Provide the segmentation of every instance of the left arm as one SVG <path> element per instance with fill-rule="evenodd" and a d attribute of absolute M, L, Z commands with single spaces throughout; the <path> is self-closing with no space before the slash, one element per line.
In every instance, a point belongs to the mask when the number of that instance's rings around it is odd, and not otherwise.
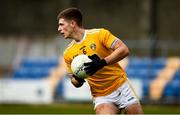
<path fill-rule="evenodd" d="M 108 56 L 104 58 L 107 64 L 107 65 L 115 63 L 121 60 L 127 56 L 129 55 L 129 50 L 127 46 L 119 39 L 117 38 L 115 42 L 111 48 L 112 48 L 113 52 Z"/>
<path fill-rule="evenodd" d="M 97 72 L 97 71 L 101 69 L 105 66 L 109 64 L 112 64 L 117 62 L 121 60 L 127 56 L 129 55 L 129 51 L 128 48 L 121 40 L 117 39 L 116 38 L 115 44 L 114 42 L 112 47 L 111 47 L 113 51 L 112 53 L 103 59 L 101 59 L 98 57 L 99 56 L 95 54 L 91 56 L 87 56 L 93 61 L 91 62 L 89 62 L 84 64 L 86 73 L 90 75 L 90 76 Z"/>

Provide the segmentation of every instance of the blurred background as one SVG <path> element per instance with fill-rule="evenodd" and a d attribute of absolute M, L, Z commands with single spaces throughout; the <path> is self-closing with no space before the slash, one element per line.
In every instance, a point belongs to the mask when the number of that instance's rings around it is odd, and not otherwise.
<path fill-rule="evenodd" d="M 92 114 L 93 113 L 93 103 L 92 105 L 88 84 L 86 84 L 81 88 L 77 89 L 72 86 L 68 78 L 62 59 L 64 49 L 70 41 L 69 40 L 65 40 L 57 33 L 57 24 L 58 22 L 56 18 L 59 12 L 68 7 L 79 7 L 84 15 L 84 21 L 83 23 L 85 28 L 104 28 L 108 29 L 116 36 L 126 43 L 129 48 L 131 53 L 129 57 L 121 61 L 120 63 L 124 68 L 136 91 L 143 105 L 145 113 L 180 113 L 179 107 L 180 103 L 180 17 L 180 13 L 179 0 L 111 0 L 109 1 L 99 0 L 18 0 L 0 0 L 0 23 L 1 21 L 0 35 L 0 113 L 88 113 Z"/>

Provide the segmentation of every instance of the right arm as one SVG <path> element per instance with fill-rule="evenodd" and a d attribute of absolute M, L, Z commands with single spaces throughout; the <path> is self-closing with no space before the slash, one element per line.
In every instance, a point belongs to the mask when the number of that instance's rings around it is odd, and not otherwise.
<path fill-rule="evenodd" d="M 77 88 L 81 87 L 85 81 L 84 79 L 79 78 L 74 75 L 73 74 L 71 68 L 71 64 L 72 60 L 68 57 L 70 56 L 64 55 L 64 59 L 66 67 L 67 70 L 72 84 Z"/>

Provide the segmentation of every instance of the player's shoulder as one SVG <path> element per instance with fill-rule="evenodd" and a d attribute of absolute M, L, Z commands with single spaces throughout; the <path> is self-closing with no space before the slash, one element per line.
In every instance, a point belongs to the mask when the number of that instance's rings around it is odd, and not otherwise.
<path fill-rule="evenodd" d="M 64 55 L 68 53 L 69 49 L 72 47 L 75 42 L 74 40 L 70 42 L 67 46 L 64 51 Z"/>
<path fill-rule="evenodd" d="M 101 33 L 109 33 L 111 31 L 107 30 L 109 29 L 103 28 L 101 29 Z"/>
<path fill-rule="evenodd" d="M 91 29 L 86 29 L 88 35 L 89 34 L 94 34 L 99 33 L 103 31 L 107 31 L 106 30 L 105 28 L 95 28 Z"/>
<path fill-rule="evenodd" d="M 99 33 L 100 29 L 94 28 L 92 29 L 86 29 L 86 33 L 89 34 L 94 34 Z"/>

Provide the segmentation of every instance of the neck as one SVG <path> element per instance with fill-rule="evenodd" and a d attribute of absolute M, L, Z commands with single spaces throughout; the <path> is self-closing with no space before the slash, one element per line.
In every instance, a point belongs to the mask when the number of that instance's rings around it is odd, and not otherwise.
<path fill-rule="evenodd" d="M 77 28 L 76 30 L 75 28 L 73 35 L 73 39 L 78 42 L 82 40 L 85 33 L 85 29 L 83 28 Z"/>

